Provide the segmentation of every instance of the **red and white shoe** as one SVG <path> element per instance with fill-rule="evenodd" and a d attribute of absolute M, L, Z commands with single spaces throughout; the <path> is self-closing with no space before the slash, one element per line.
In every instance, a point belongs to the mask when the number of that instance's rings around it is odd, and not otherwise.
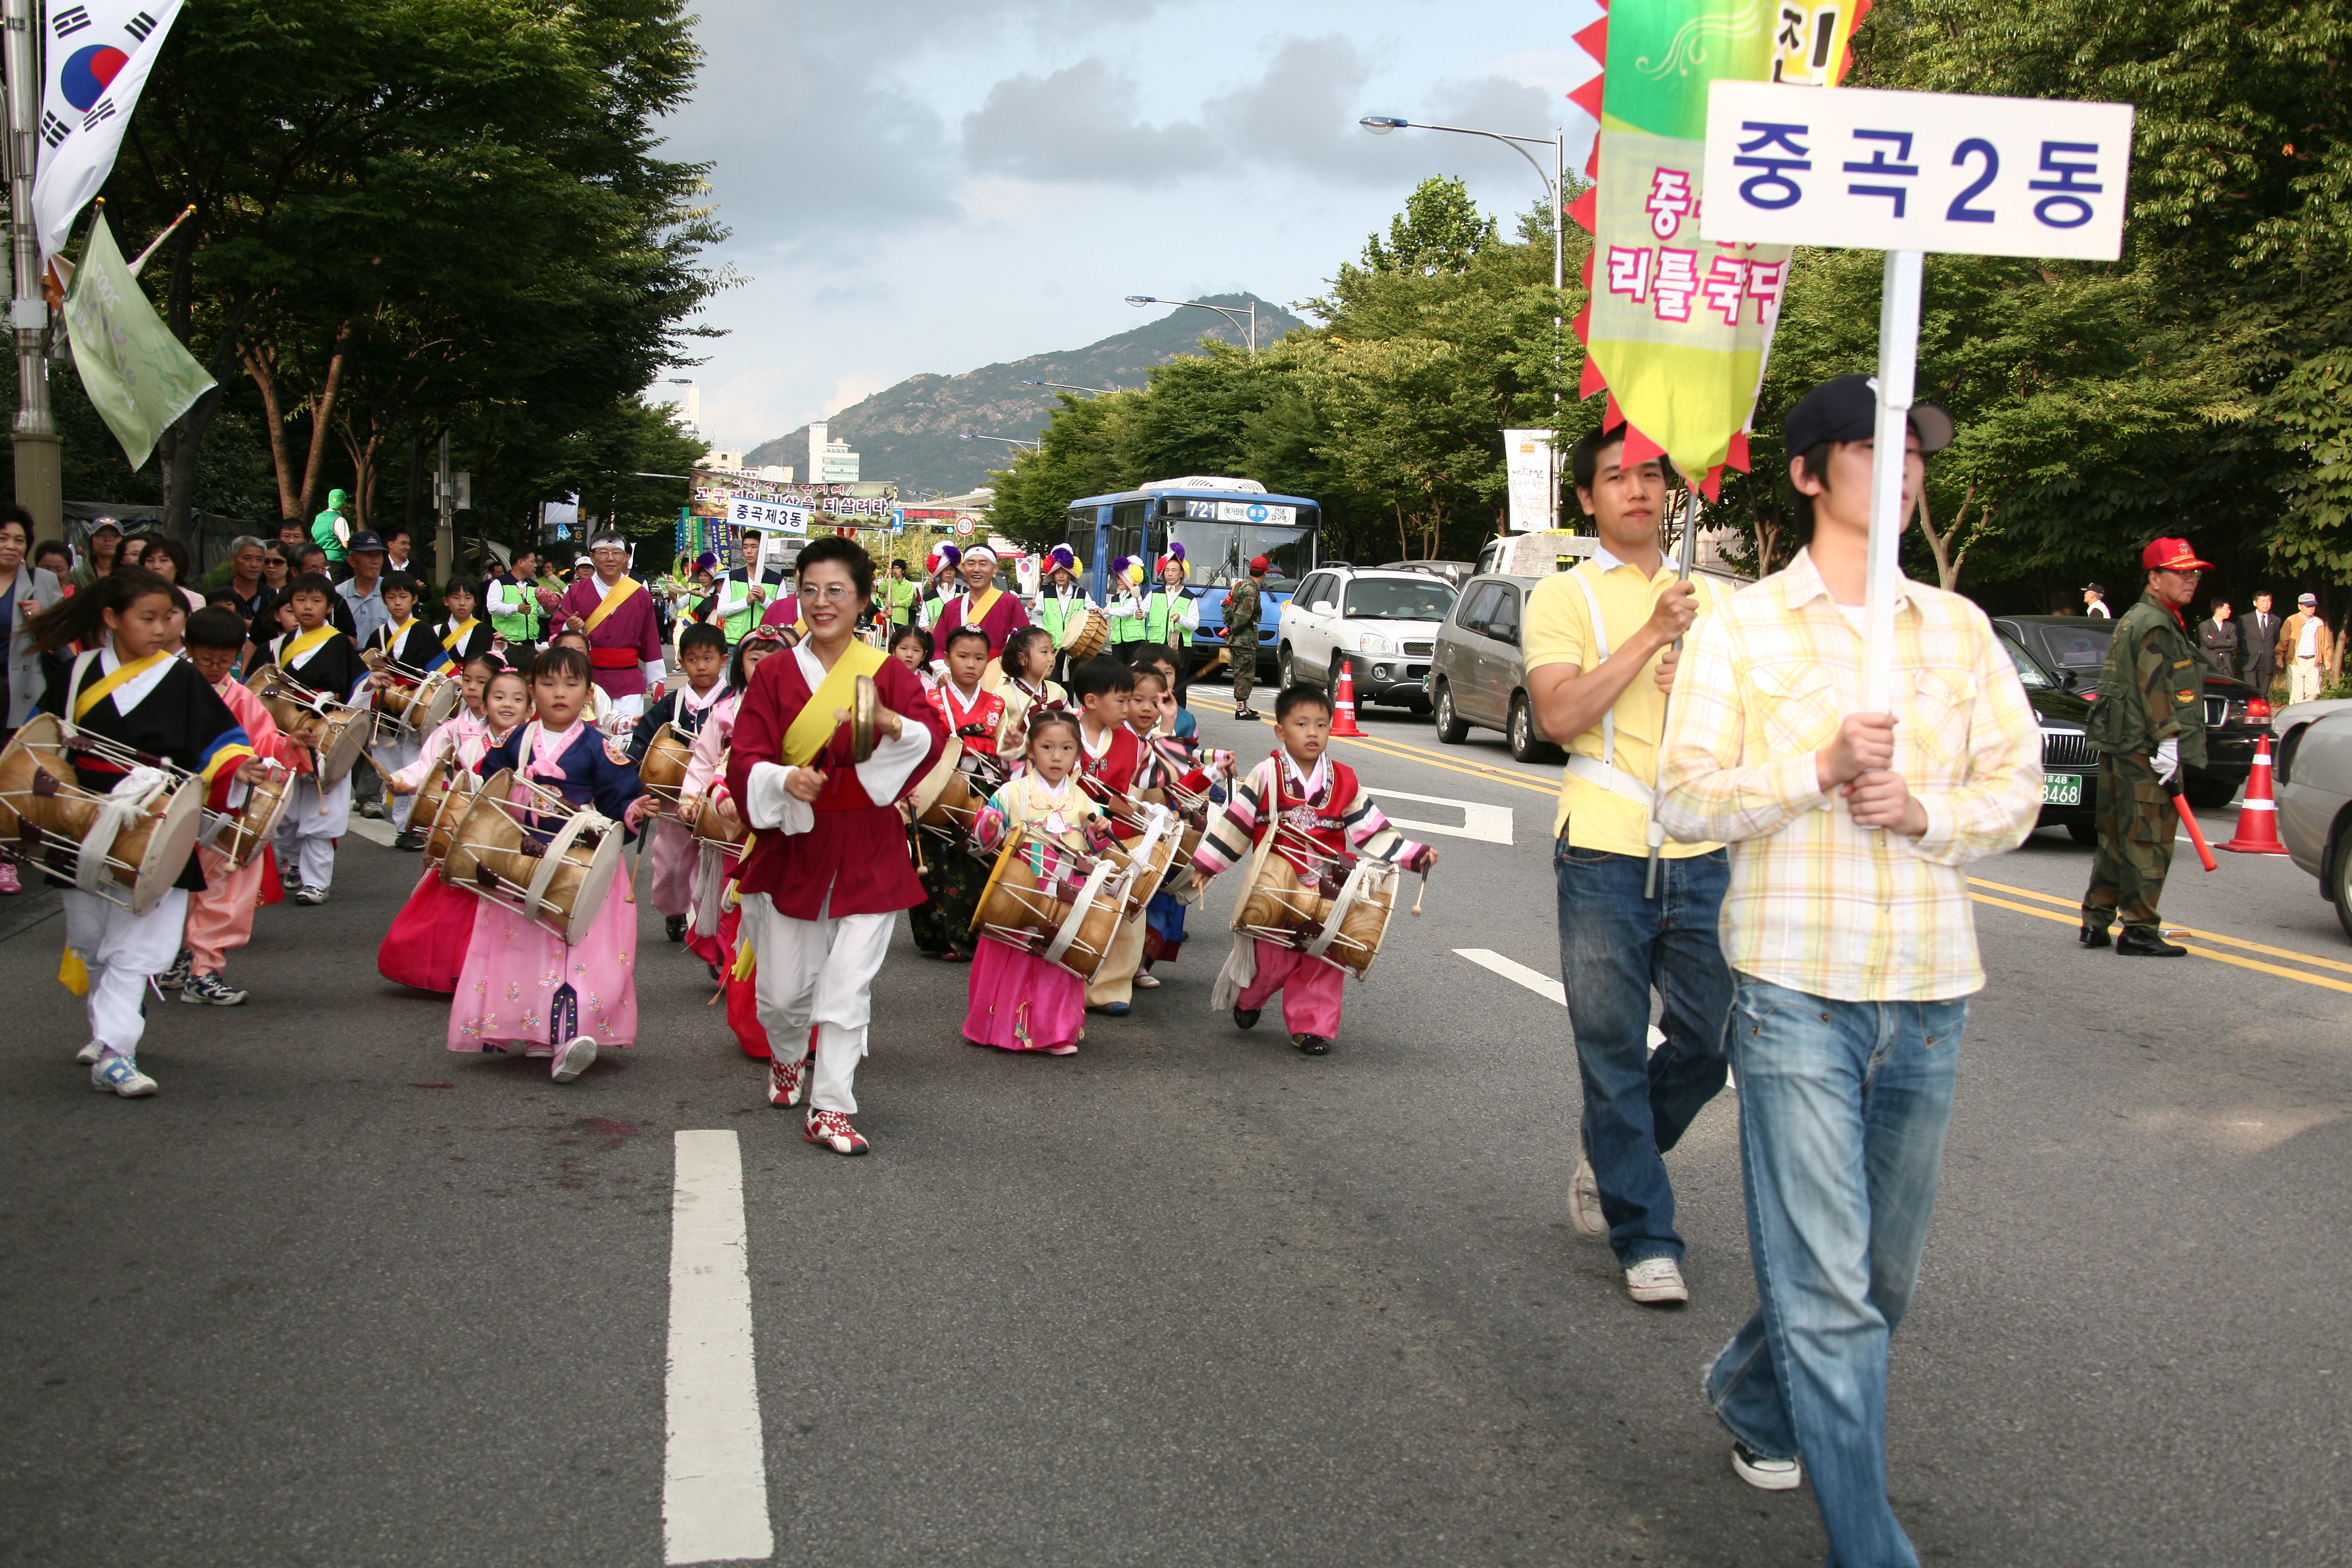
<path fill-rule="evenodd" d="M 807 1085 L 813 1072 L 814 1052 L 794 1061 L 772 1056 L 768 1089 L 768 1102 L 772 1107 L 787 1108 L 799 1106 L 805 1096 Z"/>
<path fill-rule="evenodd" d="M 0 860 L 0 895 L 16 895 L 23 890 L 16 870 L 13 863 L 5 860 Z"/>
<path fill-rule="evenodd" d="M 828 1147 L 842 1155 L 862 1155 L 868 1152 L 868 1143 L 855 1129 L 843 1112 L 813 1109 L 807 1115 L 804 1124 L 804 1137 L 808 1142 Z"/>

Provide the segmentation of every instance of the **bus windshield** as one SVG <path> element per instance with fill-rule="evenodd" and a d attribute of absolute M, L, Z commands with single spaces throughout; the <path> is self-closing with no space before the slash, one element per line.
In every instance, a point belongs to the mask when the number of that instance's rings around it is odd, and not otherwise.
<path fill-rule="evenodd" d="M 1247 575 L 1249 561 L 1259 554 L 1269 559 L 1268 588 L 1286 588 L 1315 565 L 1315 514 L 1302 508 L 1303 526 L 1282 526 L 1174 519 L 1167 524 L 1171 541 L 1184 545 L 1190 586 L 1203 589 L 1223 589 Z"/>

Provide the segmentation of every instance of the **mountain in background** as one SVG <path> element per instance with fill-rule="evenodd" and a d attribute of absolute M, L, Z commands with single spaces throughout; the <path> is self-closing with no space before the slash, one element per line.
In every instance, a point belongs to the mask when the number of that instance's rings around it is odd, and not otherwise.
<path fill-rule="evenodd" d="M 1007 466 L 1014 450 L 998 441 L 961 441 L 961 433 L 1022 438 L 1036 436 L 1055 406 L 1053 389 L 1020 384 L 1026 379 L 1101 388 L 1140 388 L 1150 369 L 1180 355 L 1197 353 L 1204 336 L 1242 347 L 1244 336 L 1222 314 L 1177 310 L 1161 319 L 1076 350 L 1045 353 L 952 375 L 918 374 L 831 416 L 828 434 L 860 453 L 861 479 L 898 482 L 902 497 L 957 495 L 986 484 L 989 471 Z M 745 465 L 790 464 L 803 481 L 808 478 L 808 426 L 748 451 Z M 1288 311 L 1262 299 L 1256 301 L 1259 348 L 1306 324 Z M 1252 295 L 1204 295 L 1206 301 L 1245 310 Z"/>

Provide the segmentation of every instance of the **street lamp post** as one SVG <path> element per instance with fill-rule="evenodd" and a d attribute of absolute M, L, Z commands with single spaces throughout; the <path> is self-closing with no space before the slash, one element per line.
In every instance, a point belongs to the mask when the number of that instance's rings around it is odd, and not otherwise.
<path fill-rule="evenodd" d="M 1555 293 L 1555 381 L 1563 363 L 1564 323 L 1558 303 L 1564 288 L 1564 132 L 1557 126 L 1552 138 L 1536 138 L 1411 121 L 1394 116 L 1369 115 L 1359 120 L 1360 127 L 1378 136 L 1402 129 L 1419 129 L 1476 136 L 1503 142 L 1526 158 L 1545 185 L 1550 211 L 1550 225 L 1554 230 L 1553 286 Z M 1554 438 L 1550 459 L 1551 479 L 1548 516 L 1555 530 L 1558 526 L 1559 500 L 1557 439 L 1560 397 L 1556 385 Z M 1554 152 L 1554 167 L 1548 175 L 1528 147 L 1547 146 Z"/>
<path fill-rule="evenodd" d="M 978 440 L 992 441 L 1013 446 L 1019 449 L 1033 449 L 1042 447 L 1042 441 L 1034 439 L 1021 439 L 992 437 L 967 432 L 961 432 L 958 437 L 962 440 Z"/>
<path fill-rule="evenodd" d="M 1246 314 L 1235 310 L 1202 301 L 1176 300 L 1149 296 L 1128 296 L 1125 302 L 1138 308 L 1157 304 L 1167 304 L 1181 307 L 1208 309 L 1223 314 L 1234 322 L 1237 330 L 1245 331 L 1248 353 L 1253 358 L 1257 351 L 1255 297 L 1250 300 Z"/>

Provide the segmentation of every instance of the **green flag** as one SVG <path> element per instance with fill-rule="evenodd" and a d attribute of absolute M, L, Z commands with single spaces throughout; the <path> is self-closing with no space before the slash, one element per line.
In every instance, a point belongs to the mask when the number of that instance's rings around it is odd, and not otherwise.
<path fill-rule="evenodd" d="M 101 211 L 94 223 L 64 308 L 70 342 L 87 396 L 121 444 L 134 471 L 144 465 L 162 433 L 215 383 L 173 335 L 152 306 L 122 257 Z"/>

